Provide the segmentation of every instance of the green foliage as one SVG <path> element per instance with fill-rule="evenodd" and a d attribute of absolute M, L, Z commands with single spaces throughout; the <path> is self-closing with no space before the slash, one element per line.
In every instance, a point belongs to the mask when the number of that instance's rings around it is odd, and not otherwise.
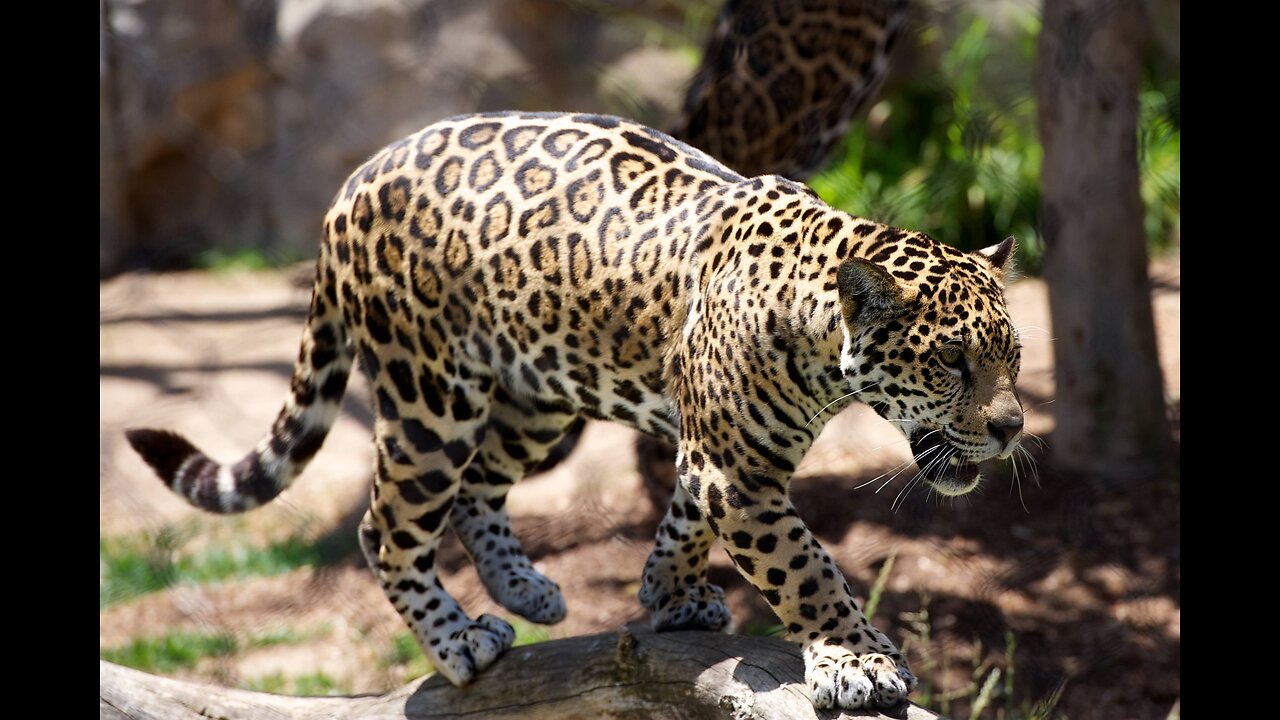
<path fill-rule="evenodd" d="M 238 644 L 234 637 L 226 633 L 209 634 L 180 632 L 162 636 L 136 638 L 122 647 L 99 650 L 101 659 L 147 672 L 170 672 L 194 667 L 200 659 L 212 656 L 228 656 L 237 652 Z"/>
<path fill-rule="evenodd" d="M 111 662 L 149 672 L 167 672 L 194 667 L 204 657 L 222 657 L 234 655 L 244 649 L 268 647 L 285 644 L 296 644 L 329 633 L 329 628 L 325 626 L 302 632 L 288 626 L 253 635 L 243 642 L 229 633 L 207 633 L 177 632 L 159 636 L 135 638 L 124 646 L 100 649 L 100 658 Z"/>
<path fill-rule="evenodd" d="M 253 691 L 280 694 L 287 694 L 289 683 L 283 672 L 275 672 L 249 679 L 242 684 L 242 688 Z"/>
<path fill-rule="evenodd" d="M 1001 671 L 999 667 L 991 669 L 988 675 L 972 701 L 970 709 L 969 720 L 980 720 L 983 712 L 990 704 L 995 694 Z"/>
<path fill-rule="evenodd" d="M 782 637 L 785 633 L 785 625 L 774 623 L 764 623 L 752 621 L 745 624 L 737 630 L 739 634 L 762 637 Z"/>
<path fill-rule="evenodd" d="M 355 540 L 338 538 L 336 534 L 317 541 L 299 534 L 263 547 L 235 546 L 217 546 L 207 548 L 198 553 L 182 553 L 182 547 L 198 533 L 196 523 L 183 526 L 166 526 L 157 532 L 116 538 L 100 537 L 100 608 L 180 583 L 206 583 L 232 578 L 278 575 L 303 566 L 321 566 L 334 564 L 355 550 Z"/>
<path fill-rule="evenodd" d="M 329 631 L 327 627 L 303 633 L 291 627 L 280 627 L 260 634 L 254 635 L 251 641 L 252 647 L 269 647 L 280 645 L 296 644 L 321 635 L 327 634 Z"/>
<path fill-rule="evenodd" d="M 340 685 L 324 672 L 315 672 L 294 677 L 294 686 L 292 694 L 304 696 L 329 695 L 338 695 L 345 694 L 346 690 L 345 686 Z"/>
<path fill-rule="evenodd" d="M 517 618 L 508 618 L 516 634 L 513 647 L 535 644 L 546 641 L 550 639 L 550 633 L 546 626 L 536 624 Z"/>
<path fill-rule="evenodd" d="M 379 658 L 379 666 L 383 668 L 398 667 L 403 681 L 407 681 L 432 672 L 433 667 L 422 652 L 414 636 L 408 631 L 400 631 L 393 636 L 391 648 Z"/>
<path fill-rule="evenodd" d="M 218 272 L 229 272 L 245 270 L 259 270 L 282 267 L 289 265 L 303 259 L 298 253 L 286 251 L 267 251 L 260 248 L 241 248 L 230 250 L 213 248 L 200 252 L 194 260 L 195 268 Z"/>
<path fill-rule="evenodd" d="M 1043 154 L 1038 141 L 1032 75 L 1040 19 L 1029 8 L 997 33 L 985 18 L 970 11 L 959 12 L 954 34 L 936 25 L 921 33 L 919 53 L 927 66 L 904 84 L 887 88 L 864 122 L 855 123 L 829 168 L 809 183 L 831 205 L 860 216 L 927 233 L 941 241 L 969 250 L 985 247 L 1013 234 L 1019 240 L 1020 268 L 1031 275 L 1040 272 L 1044 243 L 1037 227 Z M 1147 206 L 1146 229 L 1152 249 L 1168 246 L 1176 235 L 1180 214 L 1179 84 L 1176 79 L 1158 86 L 1148 80 L 1142 94 L 1139 139 L 1142 192 Z"/>
<path fill-rule="evenodd" d="M 928 73 L 921 82 L 893 90 L 870 112 L 868 122 L 855 125 L 834 165 L 810 183 L 833 206 L 886 223 L 923 231 L 944 242 L 966 249 L 982 248 L 1012 234 L 1019 239 L 1024 258 L 1039 259 L 1039 237 L 1034 226 L 1040 200 L 1039 176 L 1042 154 L 1035 135 L 1035 112 L 1029 87 L 1034 44 L 1007 43 L 994 46 L 986 19 L 973 16 L 938 58 L 936 73 Z M 1021 67 L 1027 69 L 1022 87 L 1003 82 L 992 88 L 984 71 L 988 68 Z M 921 34 L 924 55 L 940 43 L 941 33 L 935 29 Z M 1038 25 L 1031 17 L 1023 31 L 1033 37 Z"/>
<path fill-rule="evenodd" d="M 886 586 L 896 560 L 896 551 L 887 558 L 879 571 L 870 591 L 865 606 L 865 615 L 869 620 L 873 620 L 883 592 Z"/>
<path fill-rule="evenodd" d="M 291 678 L 285 676 L 283 672 L 274 672 L 247 680 L 243 685 L 244 689 L 260 692 L 306 696 L 345 695 L 349 693 L 349 685 L 336 681 L 326 673 L 318 672 L 295 676 Z"/>
<path fill-rule="evenodd" d="M 920 593 L 920 611 L 901 615 L 909 629 L 901 650 L 916 656 L 911 668 L 921 682 L 912 697 L 913 702 L 948 717 L 956 717 L 957 705 L 968 705 L 968 720 L 1059 720 L 1054 713 L 1066 684 L 1058 685 L 1054 692 L 1034 703 L 1014 702 L 1015 682 L 1016 638 L 1010 630 L 1005 633 L 1004 667 L 998 667 L 986 657 L 981 642 L 977 641 L 968 670 L 968 681 L 959 687 L 946 690 L 939 687 L 939 679 L 954 672 L 955 663 L 946 653 L 946 645 L 933 639 L 933 623 L 929 611 L 929 597 L 927 593 Z"/>
<path fill-rule="evenodd" d="M 1150 244 L 1156 249 L 1166 249 L 1180 233 L 1180 101 L 1179 82 L 1173 81 L 1157 86 L 1151 83 L 1140 95 L 1140 120 L 1138 144 L 1140 174 L 1142 179 L 1142 195 L 1145 207 L 1145 229 Z"/>

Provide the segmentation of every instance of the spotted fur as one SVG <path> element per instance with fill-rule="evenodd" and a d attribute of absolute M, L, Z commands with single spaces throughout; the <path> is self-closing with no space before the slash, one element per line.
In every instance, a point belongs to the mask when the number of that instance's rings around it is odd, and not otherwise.
<path fill-rule="evenodd" d="M 235 465 L 219 465 L 176 434 L 133 430 L 128 439 L 174 490 L 208 511 L 238 512 L 266 502 L 288 486 L 318 449 L 335 416 L 354 357 L 370 381 L 375 413 L 376 480 L 359 539 L 370 566 L 436 668 L 457 685 L 467 682 L 512 644 L 511 627 L 492 615 L 472 620 L 439 583 L 435 559 L 440 536 L 450 524 L 469 551 L 491 596 L 509 610 L 536 622 L 557 622 L 566 610 L 558 586 L 533 568 L 511 530 L 504 503 L 510 486 L 538 465 L 580 416 L 616 421 L 679 446 L 679 485 L 645 569 L 640 597 L 657 629 L 726 627 L 730 619 L 721 589 L 707 582 L 707 553 L 717 539 L 805 649 L 806 675 L 817 706 L 851 708 L 898 703 L 915 683 L 895 645 L 862 615 L 836 565 L 800 519 L 786 494 L 790 476 L 829 416 L 848 403 L 862 400 L 899 425 L 927 459 L 945 462 L 925 475 L 942 492 L 958 495 L 977 484 L 973 462 L 1011 453 L 1022 417 L 1012 389 L 1020 354 L 1001 291 L 1012 241 L 973 254 L 830 208 L 803 185 L 776 176 L 742 177 L 696 149 L 631 121 L 597 115 L 501 113 L 448 118 L 387 147 L 349 176 L 326 215 L 311 306 L 287 401 L 267 438 Z"/>
<path fill-rule="evenodd" d="M 729 0 L 720 10 L 703 54 L 704 59 L 691 83 L 680 115 L 669 129 L 671 135 L 705 151 L 745 176 L 776 174 L 802 181 L 821 168 L 848 130 L 851 121 L 871 100 L 887 75 L 891 53 L 908 20 L 908 0 Z"/>

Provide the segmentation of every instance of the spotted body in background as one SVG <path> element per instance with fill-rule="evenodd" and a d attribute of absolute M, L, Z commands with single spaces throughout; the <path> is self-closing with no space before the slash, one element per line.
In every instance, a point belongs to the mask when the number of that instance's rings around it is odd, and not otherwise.
<path fill-rule="evenodd" d="M 680 114 L 668 129 L 671 135 L 706 152 L 743 175 L 777 174 L 803 181 L 822 168 L 848 130 L 851 122 L 869 103 L 887 76 L 893 47 L 908 25 L 909 3 L 904 0 L 728 0 L 718 14 L 699 67 L 690 85 Z"/>
<path fill-rule="evenodd" d="M 729 619 L 721 589 L 706 581 L 708 551 L 717 539 L 805 649 L 806 677 L 816 705 L 848 709 L 901 702 L 915 682 L 894 644 L 861 614 L 838 568 L 799 518 L 786 495 L 790 476 L 832 412 L 858 399 L 903 428 L 934 488 L 947 495 L 968 492 L 979 482 L 975 463 L 1012 452 L 1023 417 L 1012 387 L 1020 357 L 1000 285 L 1013 241 L 969 255 L 916 233 L 899 230 L 833 210 L 802 185 L 777 176 L 743 178 L 700 151 L 631 121 L 594 115 L 500 113 L 449 118 L 384 149 L 349 177 L 326 215 L 312 301 L 289 396 L 269 435 L 237 464 L 216 464 L 179 435 L 156 430 L 130 430 L 129 441 L 175 491 L 206 510 L 235 513 L 265 503 L 289 486 L 315 454 L 332 424 L 355 357 L 370 380 L 375 414 L 376 478 L 359 539 L 368 562 L 435 667 L 457 685 L 466 683 L 511 645 L 514 635 L 506 621 L 487 615 L 472 620 L 438 581 L 435 550 L 447 525 L 459 535 L 494 600 L 533 622 L 556 623 L 566 611 L 558 586 L 533 568 L 511 530 L 504 502 L 510 486 L 538 465 L 580 416 L 616 421 L 679 446 L 679 484 L 644 572 L 640 597 L 657 629 L 725 627 Z"/>

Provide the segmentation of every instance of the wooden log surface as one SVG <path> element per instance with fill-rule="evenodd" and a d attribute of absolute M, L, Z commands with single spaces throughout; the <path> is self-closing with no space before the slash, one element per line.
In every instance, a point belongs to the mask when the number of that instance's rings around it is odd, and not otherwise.
<path fill-rule="evenodd" d="M 815 711 L 805 691 L 800 646 L 779 639 L 703 632 L 656 633 L 637 624 L 615 632 L 551 641 L 512 649 L 466 688 L 455 688 L 439 675 L 426 676 L 385 694 L 347 697 L 290 697 L 173 680 L 100 661 L 100 718 L 139 720 L 218 718 L 230 720 L 349 718 L 360 720 L 422 720 L 508 718 L 559 720 L 614 718 L 621 720 L 731 718 L 735 720 L 802 720 L 846 717 L 906 720 L 939 720 L 936 714 L 906 703 L 890 713 Z"/>

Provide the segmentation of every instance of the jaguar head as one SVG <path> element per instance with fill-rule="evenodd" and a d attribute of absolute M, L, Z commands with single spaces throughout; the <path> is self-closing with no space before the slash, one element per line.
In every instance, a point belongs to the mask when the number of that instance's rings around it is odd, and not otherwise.
<path fill-rule="evenodd" d="M 963 252 L 921 234 L 892 230 L 881 233 L 894 241 L 872 244 L 869 257 L 849 257 L 839 265 L 837 281 L 844 324 L 841 370 L 859 398 L 900 429 L 907 438 L 923 478 L 941 495 L 956 496 L 968 493 L 981 483 L 980 462 L 1011 457 L 1023 435 L 1023 411 L 1015 386 L 1020 366 L 1020 343 L 1004 302 L 1003 284 L 1013 256 L 1014 238 L 972 253 Z"/>

